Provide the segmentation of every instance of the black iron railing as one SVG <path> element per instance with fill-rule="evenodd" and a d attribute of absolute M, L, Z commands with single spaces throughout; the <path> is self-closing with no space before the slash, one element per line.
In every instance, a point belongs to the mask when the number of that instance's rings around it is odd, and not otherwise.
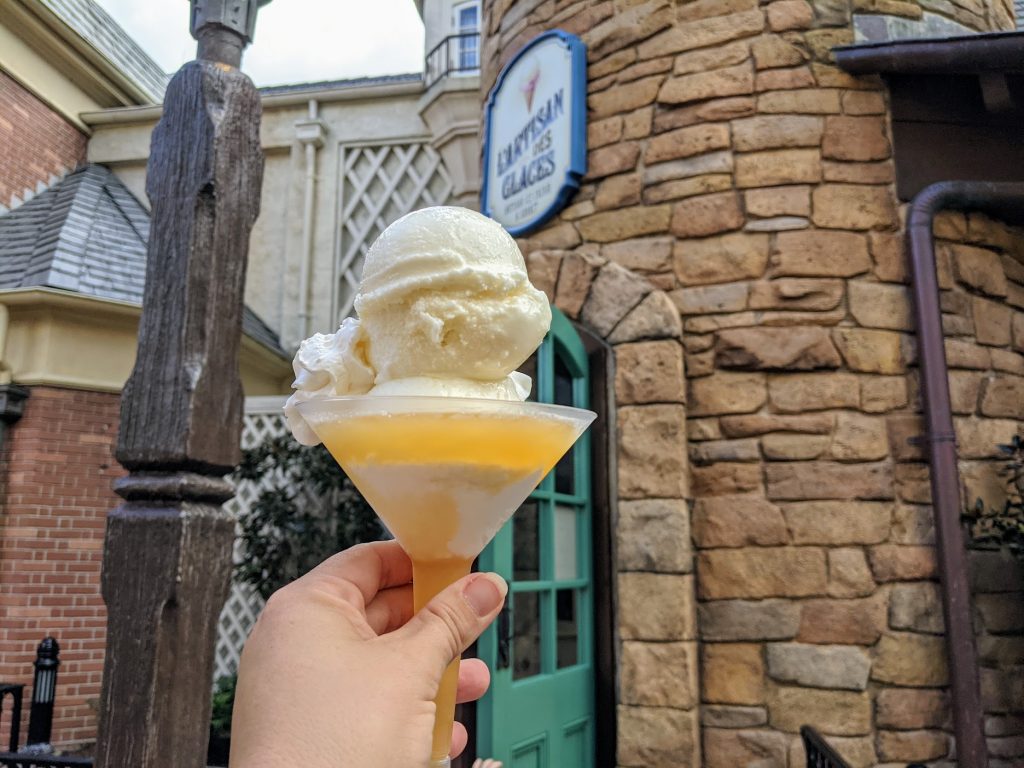
<path fill-rule="evenodd" d="M 807 768 L 851 768 L 840 755 L 810 726 L 802 726 L 800 731 L 806 754 Z"/>
<path fill-rule="evenodd" d="M 93 762 L 92 758 L 56 756 L 50 746 L 60 649 L 56 639 L 47 636 L 38 646 L 36 659 L 33 664 L 35 671 L 33 683 L 27 746 L 19 752 L 19 733 L 24 685 L 0 683 L 0 712 L 3 712 L 5 695 L 10 694 L 13 700 L 13 709 L 10 722 L 9 751 L 0 753 L 0 765 L 12 768 L 92 768 Z"/>
<path fill-rule="evenodd" d="M 92 768 L 93 762 L 92 758 L 76 757 L 68 757 L 48 755 L 33 755 L 21 753 L 0 753 L 0 766 L 5 766 L 9 768 Z"/>
<path fill-rule="evenodd" d="M 428 53 L 425 60 L 424 75 L 425 84 L 427 88 L 442 79 L 453 74 L 467 74 L 478 72 L 480 67 L 480 34 L 476 32 L 454 34 L 446 37 Z"/>
<path fill-rule="evenodd" d="M 849 764 L 836 752 L 814 728 L 805 725 L 800 728 L 800 732 L 805 750 L 807 768 L 850 768 Z M 921 763 L 909 763 L 906 768 L 927 768 Z"/>
<path fill-rule="evenodd" d="M 10 695 L 12 702 L 12 709 L 10 719 L 10 732 L 8 748 L 12 752 L 17 751 L 19 745 L 22 704 L 24 685 L 20 684 L 0 683 L 0 714 L 4 711 L 6 697 Z"/>

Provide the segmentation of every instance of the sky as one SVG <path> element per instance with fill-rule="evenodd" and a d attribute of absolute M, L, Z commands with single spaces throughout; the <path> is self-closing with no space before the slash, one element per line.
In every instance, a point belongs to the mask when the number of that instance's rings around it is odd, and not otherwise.
<path fill-rule="evenodd" d="M 413 0 L 274 0 L 259 12 L 254 42 L 246 51 L 242 66 L 259 86 L 422 71 L 424 52 L 423 26 Z M 189 0 L 96 0 L 165 71 L 172 74 L 186 61 L 194 58 L 196 45 L 188 30 Z"/>

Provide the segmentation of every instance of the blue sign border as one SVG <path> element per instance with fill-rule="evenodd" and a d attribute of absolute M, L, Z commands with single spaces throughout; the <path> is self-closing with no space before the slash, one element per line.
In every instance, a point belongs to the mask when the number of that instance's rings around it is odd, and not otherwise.
<path fill-rule="evenodd" d="M 568 48 L 571 58 L 572 95 L 570 137 L 571 142 L 569 167 L 556 197 L 550 206 L 533 219 L 522 225 L 508 230 L 512 236 L 517 237 L 533 232 L 564 208 L 579 189 L 581 180 L 587 170 L 587 108 L 586 45 L 575 35 L 556 29 L 542 33 L 525 45 L 503 68 L 489 94 L 485 108 L 485 118 L 483 152 L 483 175 L 481 193 L 481 211 L 484 215 L 492 216 L 487 202 L 490 177 L 490 167 L 491 119 L 494 103 L 509 73 L 519 60 L 537 45 L 551 38 L 556 38 Z"/>

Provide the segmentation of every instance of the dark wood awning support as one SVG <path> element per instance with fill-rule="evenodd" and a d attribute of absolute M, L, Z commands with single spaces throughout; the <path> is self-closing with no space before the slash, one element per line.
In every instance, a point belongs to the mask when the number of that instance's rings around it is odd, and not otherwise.
<path fill-rule="evenodd" d="M 192 32 L 199 42 L 199 58 L 183 66 L 168 86 L 162 119 L 153 133 L 146 188 L 153 208 L 146 283 L 136 364 L 123 393 L 117 458 L 130 473 L 114 486 L 125 501 L 108 515 L 101 586 L 109 615 L 96 763 L 103 768 L 200 768 L 205 765 L 214 646 L 218 618 L 230 586 L 234 521 L 221 505 L 234 494 L 225 476 L 239 461 L 243 397 L 238 366 L 245 273 L 250 232 L 259 209 L 263 164 L 259 140 L 260 100 L 255 86 L 237 67 L 245 44 L 251 39 L 258 1 L 193 0 Z"/>

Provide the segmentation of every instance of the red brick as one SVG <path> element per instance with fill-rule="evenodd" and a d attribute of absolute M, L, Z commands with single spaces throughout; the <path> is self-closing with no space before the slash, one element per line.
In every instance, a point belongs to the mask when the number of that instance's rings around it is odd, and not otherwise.
<path fill-rule="evenodd" d="M 57 175 L 63 170 L 72 170 L 85 160 L 86 138 L 77 128 L 5 73 L 0 70 L 0 137 L 0 205 L 9 206 L 13 196 L 23 197 L 26 190 L 35 191 L 39 182 L 47 183 L 51 175 Z"/>
<path fill-rule="evenodd" d="M 100 593 L 101 551 L 107 511 L 119 502 L 111 489 L 111 480 L 124 473 L 113 457 L 119 410 L 119 395 L 35 386 L 26 402 L 24 417 L 10 430 L 0 461 L 3 471 L 3 516 L 0 520 L 0 679 L 31 684 L 36 644 L 49 633 L 61 642 L 63 667 L 59 681 L 53 735 L 55 745 L 70 745 L 95 740 L 95 713 L 86 702 L 100 695 L 107 614 Z M 0 113 L 3 109 L 4 77 L 0 72 Z M 6 732 L 7 724 L 0 720 L 0 732 Z M 3 146 L 3 128 L 0 124 L 0 146 Z"/>

